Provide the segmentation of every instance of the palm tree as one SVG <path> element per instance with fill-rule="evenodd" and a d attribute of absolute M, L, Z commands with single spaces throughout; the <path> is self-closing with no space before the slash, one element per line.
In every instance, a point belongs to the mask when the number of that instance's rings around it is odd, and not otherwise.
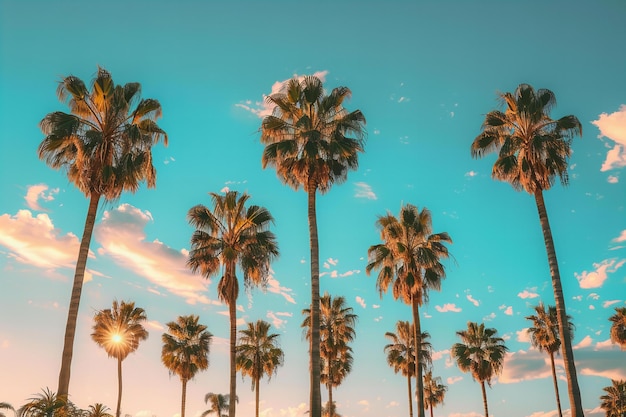
<path fill-rule="evenodd" d="M 273 218 L 266 208 L 253 205 L 246 208 L 247 201 L 250 197 L 247 193 L 240 194 L 235 191 L 229 191 L 223 196 L 212 192 L 213 211 L 202 205 L 193 206 L 188 213 L 188 222 L 197 229 L 192 236 L 188 265 L 193 272 L 199 272 L 206 278 L 223 273 L 217 288 L 219 299 L 229 305 L 230 331 L 230 397 L 236 399 L 236 302 L 240 291 L 236 273 L 237 264 L 242 269 L 245 287 L 266 286 L 271 261 L 279 255 L 277 242 L 273 233 L 268 230 Z M 230 402 L 229 417 L 235 417 L 235 402 Z"/>
<path fill-rule="evenodd" d="M 181 409 L 181 417 L 185 417 L 186 393 L 187 382 L 193 379 L 198 372 L 207 369 L 209 365 L 208 357 L 210 350 L 210 344 L 212 340 L 212 334 L 207 330 L 207 326 L 198 323 L 199 319 L 198 315 L 190 315 L 186 316 L 179 316 L 176 321 L 167 323 L 168 333 L 162 334 L 162 340 L 163 344 L 161 357 L 163 365 L 169 370 L 170 375 L 177 374 L 182 382 Z"/>
<path fill-rule="evenodd" d="M 38 149 L 38 156 L 52 168 L 65 170 L 70 181 L 90 200 L 76 265 L 65 333 L 58 387 L 58 395 L 64 398 L 68 395 L 73 347 L 80 300 L 91 238 L 100 198 L 110 201 L 118 199 L 123 191 L 135 192 L 144 180 L 151 189 L 156 183 L 156 171 L 152 163 L 151 147 L 162 139 L 167 146 L 167 135 L 155 122 L 161 115 L 161 107 L 158 101 L 153 99 L 140 99 L 141 84 L 137 83 L 128 83 L 124 85 L 115 85 L 109 72 L 100 67 L 89 91 L 84 82 L 72 74 L 62 79 L 57 90 L 59 101 L 69 104 L 70 114 L 59 111 L 47 114 L 40 123 L 40 127 L 45 136 Z"/>
<path fill-rule="evenodd" d="M 626 381 L 622 380 L 615 380 L 611 379 L 612 385 L 602 389 L 607 393 L 600 397 L 601 401 L 600 407 L 606 412 L 606 417 L 622 417 L 626 416 Z"/>
<path fill-rule="evenodd" d="M 10 404 L 6 402 L 0 402 L 0 410 L 6 409 L 8 410 L 12 410 L 14 413 L 15 415 L 15 410 L 13 406 Z M 2 412 L 0 412 L 0 417 L 6 417 L 6 415 Z"/>
<path fill-rule="evenodd" d="M 230 397 L 228 394 L 224 395 L 223 394 L 207 393 L 204 400 L 206 404 L 211 403 L 210 408 L 202 413 L 200 417 L 206 417 L 210 414 L 215 413 L 217 417 L 228 417 L 227 413 L 222 413 L 223 411 L 227 412 L 229 411 Z"/>
<path fill-rule="evenodd" d="M 371 246 L 368 250 L 368 264 L 365 271 L 369 275 L 373 269 L 379 270 L 376 285 L 381 296 L 391 287 L 394 299 L 400 298 L 412 307 L 414 340 L 415 346 L 420 346 L 422 333 L 418 307 L 428 301 L 428 294 L 431 289 L 440 290 L 442 281 L 445 277 L 445 269 L 440 260 L 449 257 L 448 249 L 443 243 L 453 243 L 447 232 L 432 234 L 432 219 L 429 209 L 423 208 L 420 212 L 417 207 L 410 204 L 401 207 L 399 219 L 390 213 L 379 217 L 376 224 L 379 229 L 383 243 Z M 424 417 L 422 362 L 419 358 L 416 372 L 418 415 Z"/>
<path fill-rule="evenodd" d="M 285 83 L 282 91 L 268 96 L 267 101 L 274 106 L 273 114 L 264 118 L 261 129 L 261 142 L 266 145 L 262 159 L 262 167 L 273 166 L 280 180 L 296 190 L 302 187 L 307 194 L 311 265 L 311 289 L 312 331 L 310 347 L 310 412 L 312 417 L 321 417 L 320 369 L 320 362 L 319 307 L 319 249 L 316 210 L 316 195 L 318 191 L 322 194 L 328 192 L 333 184 L 345 182 L 349 169 L 355 170 L 358 166 L 358 153 L 363 151 L 365 118 L 359 109 L 349 113 L 343 106 L 343 102 L 352 92 L 346 87 L 338 87 L 326 96 L 321 80 L 314 76 L 307 76 L 302 79 L 293 78 Z"/>
<path fill-rule="evenodd" d="M 320 367 L 320 382 L 325 384 L 329 393 L 329 404 L 334 404 L 332 393 L 332 388 L 340 385 L 351 370 L 353 360 L 349 343 L 353 341 L 356 334 L 354 327 L 358 318 L 353 312 L 353 307 L 348 307 L 344 296 L 332 297 L 326 291 L 320 300 L 320 352 L 321 356 Z M 305 318 L 302 324 L 307 340 L 311 341 L 311 333 L 312 314 L 311 309 L 304 309 L 303 314 Z M 329 411 L 334 413 L 334 408 Z"/>
<path fill-rule="evenodd" d="M 534 196 L 544 239 L 550 269 L 559 325 L 559 333 L 567 380 L 569 398 L 573 417 L 583 417 L 583 410 L 573 354 L 571 337 L 568 331 L 567 315 L 554 243 L 542 191 L 550 189 L 558 175 L 563 186 L 568 184 L 567 166 L 571 153 L 571 139 L 577 134 L 582 135 L 582 125 L 575 116 L 569 115 L 556 120 L 550 118 L 549 114 L 556 101 L 554 93 L 546 89 L 534 90 L 529 84 L 520 84 L 514 92 L 501 93 L 500 98 L 507 108 L 504 112 L 497 110 L 492 111 L 487 114 L 480 134 L 476 137 L 471 146 L 472 157 L 482 157 L 488 153 L 498 152 L 498 157 L 493 167 L 492 178 L 510 183 L 515 190 L 524 190 Z"/>
<path fill-rule="evenodd" d="M 413 393 L 411 383 L 411 378 L 416 375 L 415 362 L 414 326 L 410 323 L 406 321 L 398 321 L 396 324 L 396 332 L 386 332 L 385 337 L 391 342 L 384 347 L 384 350 L 387 355 L 387 364 L 392 367 L 395 373 L 400 372 L 402 375 L 407 377 L 408 397 L 409 403 L 409 416 L 413 417 Z M 419 355 L 422 367 L 428 367 L 432 362 L 432 347 L 429 341 L 430 335 L 426 332 L 422 332 L 421 337 L 421 347 Z"/>
<path fill-rule="evenodd" d="M 456 343 L 452 346 L 451 353 L 452 357 L 456 359 L 458 367 L 464 372 L 470 372 L 474 380 L 478 381 L 481 385 L 485 415 L 485 417 L 488 417 L 488 410 L 485 386 L 485 381 L 491 388 L 491 381 L 493 377 L 501 373 L 505 356 L 508 349 L 505 345 L 503 339 L 497 336 L 497 330 L 493 328 L 485 328 L 484 323 L 479 324 L 469 321 L 467 324 L 467 330 L 457 331 L 456 333 L 461 339 L 463 343 Z"/>
<path fill-rule="evenodd" d="M 21 417 L 50 417 L 57 416 L 58 412 L 68 404 L 65 398 L 53 392 L 48 388 L 44 388 L 41 393 L 29 399 L 27 403 L 18 409 L 17 415 Z"/>
<path fill-rule="evenodd" d="M 443 403 L 447 389 L 447 386 L 442 383 L 440 377 L 432 377 L 432 371 L 428 371 L 424 376 L 424 399 L 426 408 L 430 410 L 430 416 L 433 417 L 433 411 L 434 407 L 438 405 Z"/>
<path fill-rule="evenodd" d="M 242 376 L 249 376 L 252 380 L 252 389 L 255 390 L 255 416 L 259 417 L 259 403 L 260 379 L 267 374 L 269 380 L 277 370 L 277 367 L 283 365 L 284 359 L 284 354 L 278 343 L 278 339 L 279 335 L 275 333 L 269 334 L 270 324 L 262 319 L 254 323 L 248 323 L 248 327 L 240 332 L 239 341 L 237 347 L 237 358 L 236 360 L 237 370 L 241 371 Z"/>
<path fill-rule="evenodd" d="M 334 402 L 331 404 L 330 402 L 326 402 L 324 406 L 322 408 L 322 417 L 332 417 L 330 416 L 338 417 L 342 417 L 341 415 L 336 412 L 336 403 Z"/>
<path fill-rule="evenodd" d="M 621 350 L 626 350 L 626 307 L 617 307 L 615 309 L 616 313 L 608 319 L 612 322 L 610 333 L 610 336 L 612 343 L 620 345 Z"/>
<path fill-rule="evenodd" d="M 97 312 L 94 318 L 93 332 L 90 337 L 101 347 L 104 348 L 108 356 L 117 359 L 118 389 L 118 395 L 116 413 L 116 417 L 120 417 L 121 411 L 122 385 L 122 361 L 131 353 L 138 349 L 140 341 L 148 339 L 148 332 L 142 325 L 147 319 L 144 309 L 135 306 L 134 302 L 122 302 L 118 304 L 117 300 L 114 300 L 111 309 L 107 309 Z"/>
<path fill-rule="evenodd" d="M 94 405 L 90 405 L 87 410 L 86 417 L 113 417 L 109 412 L 109 408 L 106 406 L 100 403 L 95 403 Z"/>
<path fill-rule="evenodd" d="M 562 417 L 562 413 L 555 366 L 554 355 L 558 354 L 561 343 L 559 336 L 557 313 L 556 306 L 548 306 L 547 312 L 542 302 L 538 305 L 534 307 L 536 315 L 527 316 L 526 319 L 533 322 L 533 326 L 527 329 L 532 345 L 537 348 L 540 352 L 546 352 L 550 355 L 551 368 L 559 416 Z M 573 335 L 574 327 L 568 314 L 569 335 Z"/>

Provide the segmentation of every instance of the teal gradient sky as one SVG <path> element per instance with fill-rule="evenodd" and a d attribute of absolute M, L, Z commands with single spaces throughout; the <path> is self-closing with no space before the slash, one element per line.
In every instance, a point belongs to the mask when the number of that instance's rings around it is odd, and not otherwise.
<path fill-rule="evenodd" d="M 89 83 L 100 64 L 111 72 L 116 83 L 141 82 L 143 97 L 159 99 L 164 112 L 158 124 L 169 133 L 170 145 L 154 147 L 157 189 L 142 189 L 99 208 L 78 321 L 70 390 L 72 402 L 82 408 L 99 401 L 114 409 L 117 391 L 115 362 L 90 339 L 93 314 L 117 300 L 133 300 L 148 313 L 150 338 L 124 361 L 123 415 L 170 417 L 180 412 L 180 382 L 160 364 L 160 347 L 165 324 L 180 315 L 196 313 L 214 335 L 209 368 L 188 385 L 187 415 L 200 416 L 206 392 L 228 393 L 228 308 L 217 300 L 216 283 L 192 274 L 184 265 L 192 232 L 185 215 L 194 204 L 211 204 L 207 192 L 244 191 L 272 213 L 282 256 L 273 264 L 269 290 L 241 294 L 238 303 L 239 324 L 265 318 L 279 334 L 286 361 L 269 383 L 261 383 L 262 417 L 302 417 L 308 408 L 308 353 L 301 327 L 301 310 L 310 304 L 309 245 L 305 193 L 283 186 L 272 169 L 262 170 L 259 125 L 267 110 L 263 99 L 293 75 L 319 74 L 328 89 L 345 85 L 353 91 L 346 108 L 362 110 L 367 120 L 368 140 L 357 171 L 318 200 L 322 292 L 345 296 L 359 317 L 353 371 L 333 395 L 342 417 L 407 417 L 406 380 L 387 366 L 383 348 L 397 320 L 410 320 L 410 308 L 376 292 L 375 279 L 364 274 L 368 247 L 379 242 L 375 218 L 409 203 L 432 210 L 434 232 L 448 231 L 454 241 L 441 293 L 432 293 L 420 316 L 435 350 L 434 371 L 449 387 L 444 406 L 435 409 L 436 416 L 475 417 L 482 415 L 481 387 L 451 362 L 449 349 L 469 319 L 497 328 L 510 350 L 502 374 L 487 392 L 491 416 L 556 417 L 555 403 L 547 356 L 532 349 L 525 336 L 528 315 L 539 301 L 554 304 L 545 250 L 533 197 L 490 178 L 494 155 L 472 161 L 469 149 L 486 113 L 498 106 L 497 91 L 513 91 L 521 82 L 553 90 L 558 102 L 552 117 L 576 114 L 583 126 L 583 137 L 574 139 L 568 188 L 557 185 L 545 195 L 557 252 L 567 308 L 575 324 L 574 351 L 586 416 L 600 416 L 599 397 L 612 378 L 626 379 L 626 353 L 609 343 L 609 316 L 626 303 L 626 11 L 625 1 L 316 1 L 27 1 L 1 0 L 0 11 L 0 399 L 17 407 L 45 387 L 56 389 L 72 277 L 88 201 L 60 172 L 52 170 L 36 157 L 43 136 L 37 124 L 49 112 L 68 109 L 55 98 L 59 79 L 72 73 Z M 253 415 L 254 397 L 249 380 L 238 379 L 238 416 Z M 559 362 L 559 386 L 564 409 L 569 409 L 563 369 Z"/>

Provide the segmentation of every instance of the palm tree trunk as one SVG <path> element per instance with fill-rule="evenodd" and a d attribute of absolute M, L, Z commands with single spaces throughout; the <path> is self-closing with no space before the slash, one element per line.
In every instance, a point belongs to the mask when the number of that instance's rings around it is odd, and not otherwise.
<path fill-rule="evenodd" d="M 334 417 L 335 415 L 333 404 L 332 389 L 332 385 L 330 384 L 328 385 L 329 397 L 329 415 L 330 417 Z"/>
<path fill-rule="evenodd" d="M 117 368 L 118 374 L 118 395 L 116 413 L 116 417 L 120 417 L 121 413 L 121 409 L 122 389 L 122 361 L 119 357 L 118 360 Z"/>
<path fill-rule="evenodd" d="M 431 404 L 429 405 L 430 411 L 430 417 L 434 417 L 434 410 L 433 412 L 434 407 L 433 404 Z"/>
<path fill-rule="evenodd" d="M 310 267 L 311 275 L 311 332 L 310 355 L 310 417 L 321 417 L 320 360 L 320 340 L 319 271 L 319 247 L 316 214 L 316 186 L 311 176 L 307 186 L 308 202 L 308 215 L 310 239 L 310 245 L 311 263 Z"/>
<path fill-rule="evenodd" d="M 569 329 L 567 322 L 567 316 L 557 259 L 557 258 L 542 191 L 538 186 L 534 194 L 545 244 L 551 275 L 557 313 L 557 318 L 559 330 L 559 335 L 562 342 L 561 346 L 568 386 L 568 392 L 572 417 L 584 417 L 584 412 L 582 406 L 580 391 L 577 379 L 575 364 Z"/>
<path fill-rule="evenodd" d="M 230 396 L 231 400 L 229 403 L 229 417 L 235 417 L 236 407 L 235 408 L 236 403 L 235 399 L 237 398 L 236 391 L 236 297 L 235 295 L 231 295 L 229 302 L 230 332 Z M 230 268 L 227 268 L 226 274 L 232 274 L 230 279 L 236 279 L 234 273 L 234 267 Z"/>
<path fill-rule="evenodd" d="M 182 385 L 181 404 L 181 417 L 185 417 L 186 399 L 186 389 L 187 381 L 186 379 L 182 379 Z"/>
<path fill-rule="evenodd" d="M 487 397 L 486 392 L 485 385 L 484 381 L 481 381 L 481 385 L 483 401 L 484 409 L 485 413 L 485 417 L 489 417 L 488 414 L 488 410 Z"/>
<path fill-rule="evenodd" d="M 421 325 L 419 316 L 418 305 L 415 295 L 412 293 L 412 309 L 414 325 L 415 354 L 416 380 L 416 388 L 418 412 L 418 417 L 425 417 L 423 397 L 424 397 L 423 386 L 422 368 L 420 355 L 421 347 Z"/>
<path fill-rule="evenodd" d="M 558 412 L 559 417 L 563 417 L 562 414 L 560 399 L 557 381 L 554 358 L 554 352 L 549 352 L 550 356 L 551 363 L 551 367 L 553 379 L 554 389 L 555 389 L 557 406 Z"/>
<path fill-rule="evenodd" d="M 255 411 L 255 416 L 258 417 L 259 417 L 259 410 L 260 396 L 259 392 L 260 388 L 259 389 L 260 378 L 256 378 L 255 385 L 255 398 L 256 402 Z"/>
<path fill-rule="evenodd" d="M 61 366 L 58 383 L 57 395 L 60 398 L 68 399 L 71 365 L 73 353 L 73 347 L 79 307 L 90 243 L 95 222 L 99 202 L 100 198 L 100 194 L 91 193 L 91 195 L 76 265 L 72 290 L 67 319 L 65 332 Z"/>
<path fill-rule="evenodd" d="M 410 373 L 407 374 L 408 390 L 409 410 L 409 417 L 413 417 L 413 396 L 411 382 L 411 377 Z"/>

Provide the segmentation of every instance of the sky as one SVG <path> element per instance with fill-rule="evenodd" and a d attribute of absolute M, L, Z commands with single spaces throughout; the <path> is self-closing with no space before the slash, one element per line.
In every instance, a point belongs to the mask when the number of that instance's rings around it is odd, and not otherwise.
<path fill-rule="evenodd" d="M 153 150 L 158 184 L 99 207 L 79 312 L 69 397 L 81 409 L 98 401 L 114 409 L 117 392 L 115 362 L 89 338 L 95 312 L 110 307 L 113 299 L 132 301 L 147 311 L 149 338 L 124 361 L 122 413 L 135 417 L 175 417 L 180 411 L 180 381 L 160 363 L 161 334 L 178 315 L 197 314 L 213 335 L 209 368 L 188 384 L 187 415 L 197 416 L 206 409 L 205 393 L 228 393 L 228 308 L 217 299 L 216 282 L 191 273 L 185 266 L 192 232 L 185 215 L 194 204 L 211 205 L 209 192 L 241 191 L 272 213 L 281 255 L 273 264 L 268 289 L 242 292 L 237 303 L 239 329 L 258 318 L 270 322 L 285 352 L 285 363 L 270 380 L 261 383 L 261 417 L 303 417 L 308 408 L 308 351 L 300 325 L 310 301 L 309 244 L 305 193 L 283 186 L 272 169 L 261 169 L 260 120 L 270 111 L 263 99 L 291 77 L 316 73 L 328 89 L 346 85 L 353 93 L 345 108 L 362 111 L 367 120 L 367 142 L 357 170 L 317 200 L 322 292 L 344 296 L 358 317 L 353 370 L 333 395 L 341 416 L 407 417 L 406 379 L 386 365 L 384 336 L 400 320 L 411 320 L 411 308 L 376 290 L 374 276 L 366 276 L 367 248 L 380 242 L 375 219 L 408 203 L 431 210 L 434 232 L 448 232 L 454 241 L 441 292 L 433 292 L 420 312 L 423 329 L 431 334 L 434 373 L 449 387 L 444 405 L 435 409 L 436 416 L 475 417 L 483 414 L 480 386 L 451 361 L 450 348 L 470 320 L 496 328 L 509 349 L 502 372 L 487 391 L 491 416 L 553 417 L 557 415 L 548 357 L 531 347 L 526 332 L 534 304 L 554 304 L 547 259 L 533 197 L 490 178 L 494 155 L 472 160 L 469 146 L 480 130 L 484 115 L 499 106 L 496 95 L 524 83 L 554 91 L 558 102 L 551 116 L 577 115 L 584 133 L 573 140 L 568 187 L 556 185 L 544 194 L 556 247 L 567 310 L 576 326 L 573 343 L 583 405 L 588 416 L 601 416 L 599 396 L 612 379 L 626 379 L 626 353 L 609 342 L 610 315 L 626 304 L 626 25 L 626 3 L 620 0 L 578 1 L 316 1 L 38 1 L 1 0 L 0 9 L 0 399 L 17 407 L 45 387 L 56 390 L 71 284 L 88 202 L 61 171 L 50 170 L 36 155 L 43 135 L 37 125 L 48 112 L 68 110 L 55 96 L 59 79 L 70 74 L 90 82 L 100 65 L 110 71 L 116 83 L 141 82 L 143 98 L 159 99 L 164 113 L 158 124 L 169 134 L 169 146 L 157 145 Z M 238 416 L 254 415 L 254 396 L 249 379 L 238 378 Z M 563 409 L 570 408 L 561 358 L 556 363 Z"/>

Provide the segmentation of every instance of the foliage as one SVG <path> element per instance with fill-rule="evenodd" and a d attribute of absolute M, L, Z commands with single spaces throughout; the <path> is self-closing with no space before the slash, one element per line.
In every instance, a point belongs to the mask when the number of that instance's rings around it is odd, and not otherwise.
<path fill-rule="evenodd" d="M 626 350 L 626 307 L 617 307 L 615 309 L 616 313 L 608 319 L 612 322 L 610 333 L 610 336 L 612 343 L 617 344 L 621 347 L 622 350 Z"/>
<path fill-rule="evenodd" d="M 604 388 L 605 394 L 600 397 L 601 403 L 600 407 L 606 412 L 606 417 L 623 417 L 626 413 L 626 380 L 615 380 L 611 379 L 612 385 Z"/>

